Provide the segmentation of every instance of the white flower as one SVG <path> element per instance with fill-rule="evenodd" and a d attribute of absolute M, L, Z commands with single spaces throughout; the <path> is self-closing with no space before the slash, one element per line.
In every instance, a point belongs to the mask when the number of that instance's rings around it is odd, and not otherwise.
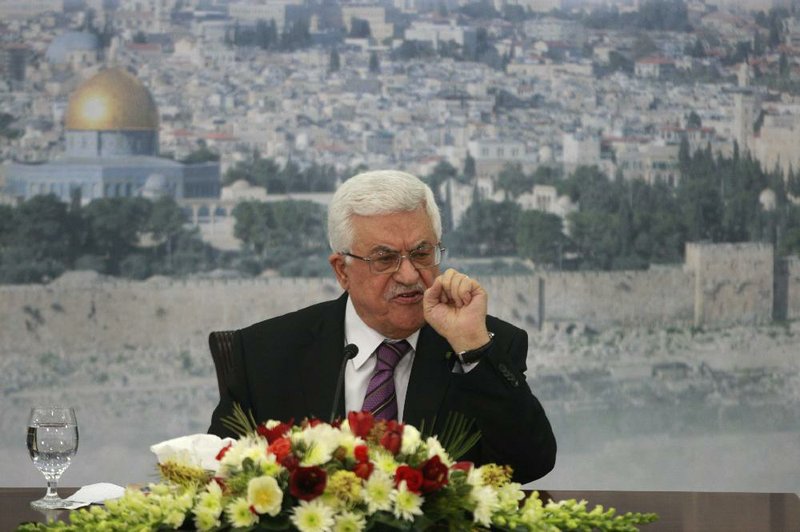
<path fill-rule="evenodd" d="M 216 480 L 209 482 L 206 486 L 206 490 L 209 494 L 209 495 L 215 499 L 219 502 L 221 502 L 222 495 L 222 490 L 220 484 Z"/>
<path fill-rule="evenodd" d="M 356 446 L 365 444 L 364 440 L 354 435 L 348 431 L 339 431 L 338 446 L 342 447 L 346 451 L 349 456 L 352 456 L 354 452 Z"/>
<path fill-rule="evenodd" d="M 256 438 L 252 436 L 248 436 L 236 441 L 228 450 L 220 462 L 222 469 L 237 470 L 241 467 L 242 462 L 249 453 L 253 453 L 253 449 L 264 449 L 264 442 L 260 438 Z"/>
<path fill-rule="evenodd" d="M 204 513 L 207 513 L 215 518 L 219 517 L 222 511 L 222 495 L 219 486 L 216 482 L 210 482 L 207 486 L 207 490 L 199 495 L 194 508 L 194 513 L 197 514 L 199 510 Z"/>
<path fill-rule="evenodd" d="M 338 515 L 335 519 L 334 532 L 360 532 L 366 529 L 366 520 L 362 515 L 347 511 Z"/>
<path fill-rule="evenodd" d="M 252 512 L 250 508 L 250 503 L 245 499 L 241 497 L 238 497 L 228 504 L 225 509 L 226 514 L 231 524 L 236 528 L 243 528 L 254 525 L 258 522 L 258 515 Z"/>
<path fill-rule="evenodd" d="M 164 524 L 171 526 L 175 529 L 178 529 L 183 523 L 185 519 L 185 512 L 179 509 L 172 509 L 165 512 L 163 520 Z"/>
<path fill-rule="evenodd" d="M 367 481 L 365 482 L 363 496 L 368 505 L 368 512 L 371 514 L 378 511 L 387 511 L 391 509 L 392 500 L 391 496 L 393 489 L 393 483 L 391 477 L 379 470 L 374 470 Z"/>
<path fill-rule="evenodd" d="M 275 516 L 280 512 L 283 495 L 282 491 L 274 477 L 268 476 L 262 476 L 251 479 L 248 484 L 247 495 L 247 500 L 259 514 L 267 514 L 271 516 Z"/>
<path fill-rule="evenodd" d="M 470 493 L 470 499 L 477 504 L 473 512 L 474 522 L 486 527 L 490 527 L 492 514 L 499 509 L 497 492 L 490 486 L 479 486 L 472 489 Z"/>
<path fill-rule="evenodd" d="M 170 494 L 165 494 L 164 504 L 162 504 L 162 508 L 164 516 L 164 523 L 176 529 L 179 528 L 184 521 L 187 513 L 192 507 L 194 500 L 195 493 L 194 489 L 190 489 L 170 501 Z M 152 486 L 164 486 L 161 484 L 152 484 Z M 168 490 L 171 488 L 165 486 Z"/>
<path fill-rule="evenodd" d="M 480 469 L 481 468 L 473 467 L 469 469 L 467 475 L 466 482 L 473 487 L 480 487 L 484 485 L 484 481 L 482 473 Z"/>
<path fill-rule="evenodd" d="M 264 423 L 264 424 L 266 428 L 271 430 L 272 429 L 279 425 L 281 422 L 277 420 L 269 420 Z"/>
<path fill-rule="evenodd" d="M 431 436 L 426 440 L 426 444 L 428 449 L 428 453 L 427 457 L 431 458 L 438 455 L 441 461 L 445 466 L 450 467 L 453 465 L 453 461 L 441 444 L 435 437 Z"/>
<path fill-rule="evenodd" d="M 301 432 L 291 434 L 292 443 L 302 442 L 306 444 L 308 449 L 305 455 L 301 461 L 301 465 L 307 467 L 324 464 L 332 459 L 332 454 L 339 446 L 342 439 L 341 432 L 327 424 L 320 424 L 313 427 L 309 427 Z"/>
<path fill-rule="evenodd" d="M 421 443 L 421 436 L 419 431 L 414 427 L 410 425 L 404 425 L 402 437 L 401 453 L 408 455 L 413 454 L 418 448 Z"/>
<path fill-rule="evenodd" d="M 206 531 L 214 529 L 220 526 L 219 513 L 217 513 L 204 507 L 196 507 L 193 511 L 195 516 L 195 525 L 198 530 L 202 531 Z"/>
<path fill-rule="evenodd" d="M 519 507 L 519 501 L 525 498 L 525 495 L 521 488 L 521 484 L 517 483 L 509 483 L 502 486 L 497 490 L 498 502 L 499 508 L 507 512 L 514 513 Z"/>
<path fill-rule="evenodd" d="M 243 460 L 248 458 L 253 461 L 253 463 L 259 466 L 267 460 L 267 455 L 272 453 L 266 453 L 266 448 L 263 444 L 259 446 L 255 445 L 249 447 L 243 451 L 241 459 Z M 274 463 L 274 455 L 272 460 Z"/>
<path fill-rule="evenodd" d="M 264 475 L 273 476 L 273 477 L 277 476 L 283 468 L 280 464 L 277 463 L 277 459 L 275 455 L 270 452 L 268 452 L 263 460 L 260 464 L 261 470 Z"/>
<path fill-rule="evenodd" d="M 408 490 L 406 481 L 401 481 L 397 489 L 392 493 L 392 497 L 394 504 L 393 510 L 395 517 L 409 521 L 413 521 L 415 515 L 422 515 L 421 506 L 424 500 L 420 495 Z"/>
<path fill-rule="evenodd" d="M 318 499 L 310 501 L 300 501 L 300 505 L 294 508 L 294 512 L 291 518 L 292 523 L 302 532 L 326 532 L 331 531 L 334 524 L 333 510 L 325 505 Z"/>
<path fill-rule="evenodd" d="M 383 472 L 392 475 L 396 470 L 399 464 L 395 459 L 393 455 L 381 447 L 380 449 L 375 449 L 370 451 L 370 458 L 375 466 L 375 470 Z"/>

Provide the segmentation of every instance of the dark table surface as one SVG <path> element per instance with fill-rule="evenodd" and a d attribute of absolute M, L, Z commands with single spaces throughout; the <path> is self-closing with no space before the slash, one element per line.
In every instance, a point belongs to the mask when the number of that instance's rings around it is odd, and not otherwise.
<path fill-rule="evenodd" d="M 704 532 L 708 531 L 731 532 L 800 532 L 800 495 L 788 493 L 687 492 L 615 491 L 553 491 L 541 492 L 543 498 L 548 496 L 555 500 L 572 499 L 587 499 L 590 508 L 598 504 L 608 507 L 613 507 L 620 513 L 629 512 L 653 512 L 659 515 L 659 521 L 642 527 L 643 532 Z M 70 511 L 53 511 L 49 515 L 31 508 L 29 502 L 44 496 L 44 488 L 0 488 L 0 532 L 13 531 L 20 523 L 30 521 L 45 522 L 49 516 L 65 520 Z M 75 488 L 60 488 L 59 493 L 63 498 L 75 492 Z"/>

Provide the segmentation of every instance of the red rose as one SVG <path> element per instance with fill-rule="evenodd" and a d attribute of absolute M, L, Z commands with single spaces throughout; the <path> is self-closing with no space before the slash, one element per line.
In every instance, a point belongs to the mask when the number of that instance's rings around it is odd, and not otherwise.
<path fill-rule="evenodd" d="M 291 443 L 290 439 L 285 437 L 281 437 L 272 442 L 267 448 L 267 451 L 270 452 L 276 456 L 276 460 L 280 463 L 291 451 Z"/>
<path fill-rule="evenodd" d="M 395 421 L 388 422 L 384 433 L 380 440 L 381 445 L 394 455 L 398 453 L 401 447 L 402 441 L 402 435 L 403 425 L 398 423 Z"/>
<path fill-rule="evenodd" d="M 358 412 L 351 412 L 348 413 L 348 420 L 351 432 L 357 436 L 366 439 L 373 427 L 375 422 L 372 414 L 366 411 Z"/>
<path fill-rule="evenodd" d="M 354 454 L 355 458 L 359 463 L 363 463 L 368 461 L 369 457 L 369 453 L 367 445 L 359 445 L 354 448 Z"/>
<path fill-rule="evenodd" d="M 323 493 L 327 482 L 327 475 L 324 469 L 317 466 L 309 467 L 298 467 L 290 474 L 289 481 L 290 494 L 295 497 L 302 500 L 309 501 L 314 499 Z"/>
<path fill-rule="evenodd" d="M 300 426 L 304 429 L 308 428 L 312 428 L 318 425 L 323 422 L 319 419 L 314 417 L 310 418 L 306 418 Z"/>
<path fill-rule="evenodd" d="M 289 454 L 283 458 L 280 462 L 282 466 L 291 472 L 295 470 L 299 465 L 299 459 L 293 454 Z"/>
<path fill-rule="evenodd" d="M 221 461 L 227 452 L 232 446 L 232 442 L 230 443 L 229 443 L 221 449 L 220 450 L 215 457 L 217 461 Z"/>
<path fill-rule="evenodd" d="M 400 465 L 395 472 L 395 483 L 398 487 L 402 481 L 406 482 L 407 489 L 415 493 L 419 493 L 423 482 L 423 477 L 420 471 L 407 465 Z"/>
<path fill-rule="evenodd" d="M 473 462 L 467 461 L 460 461 L 451 466 L 451 469 L 463 471 L 464 473 L 468 473 L 474 466 Z"/>
<path fill-rule="evenodd" d="M 423 478 L 421 490 L 426 494 L 441 489 L 444 485 L 448 483 L 448 468 L 441 461 L 437 454 L 424 463 L 421 468 L 421 473 Z"/>
<path fill-rule="evenodd" d="M 386 426 L 386 430 L 395 431 L 402 433 L 404 425 L 396 420 L 388 420 L 385 422 Z"/>
<path fill-rule="evenodd" d="M 367 462 L 359 462 L 354 466 L 353 472 L 356 476 L 364 480 L 369 479 L 374 469 L 374 464 Z"/>
<path fill-rule="evenodd" d="M 269 430 L 264 424 L 258 425 L 257 430 L 258 434 L 266 438 L 269 444 L 271 444 L 276 440 L 284 436 L 286 432 L 290 430 L 294 422 L 294 418 L 291 418 L 288 423 L 280 423 Z"/>

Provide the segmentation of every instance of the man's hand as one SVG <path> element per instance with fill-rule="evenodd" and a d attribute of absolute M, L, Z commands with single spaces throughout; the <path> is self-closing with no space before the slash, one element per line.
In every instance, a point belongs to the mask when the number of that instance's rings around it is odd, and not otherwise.
<path fill-rule="evenodd" d="M 448 341 L 456 352 L 476 349 L 488 343 L 490 339 L 485 323 L 487 313 L 488 295 L 478 282 L 453 269 L 448 269 L 445 273 L 436 278 L 431 286 L 425 291 L 423 301 L 423 311 L 426 322 Z"/>

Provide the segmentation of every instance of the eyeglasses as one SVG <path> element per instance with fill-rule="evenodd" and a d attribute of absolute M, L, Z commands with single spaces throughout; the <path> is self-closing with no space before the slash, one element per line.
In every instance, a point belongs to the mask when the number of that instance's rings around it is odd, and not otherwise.
<path fill-rule="evenodd" d="M 370 270 L 373 274 L 382 274 L 393 273 L 399 270 L 401 263 L 403 259 L 408 259 L 416 269 L 424 269 L 431 268 L 440 264 L 443 254 L 446 249 L 440 243 L 435 245 L 423 245 L 405 254 L 395 251 L 378 251 L 365 257 L 360 256 L 347 252 L 341 252 L 339 254 L 361 260 L 368 263 Z"/>

